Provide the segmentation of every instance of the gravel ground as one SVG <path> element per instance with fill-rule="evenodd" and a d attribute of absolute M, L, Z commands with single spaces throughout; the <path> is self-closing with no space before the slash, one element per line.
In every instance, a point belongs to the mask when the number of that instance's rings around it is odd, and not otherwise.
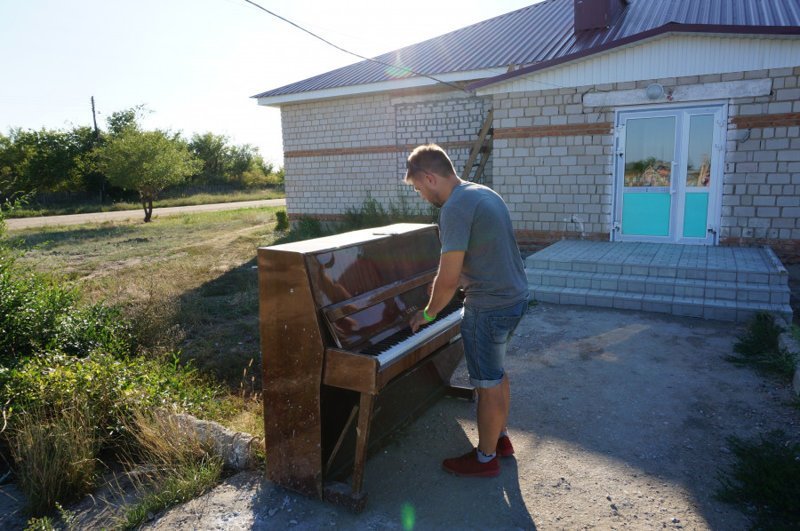
<path fill-rule="evenodd" d="M 320 528 L 375 529 L 421 529 L 746 529 L 749 521 L 736 509 L 713 499 L 719 476 L 733 461 L 725 438 L 734 435 L 749 439 L 778 428 L 800 438 L 800 412 L 789 405 L 791 389 L 726 362 L 742 325 L 644 313 L 539 304 L 523 320 L 509 350 L 507 366 L 512 385 L 511 435 L 517 456 L 501 460 L 502 475 L 488 479 L 457 478 L 440 470 L 440 459 L 465 452 L 476 443 L 475 404 L 452 399 L 442 400 L 368 461 L 365 482 L 370 499 L 362 515 L 278 488 L 256 471 L 239 473 L 202 497 L 158 515 L 146 525 L 145 529 L 316 529 Z M 466 376 L 462 366 L 454 378 L 463 382 Z"/>
<path fill-rule="evenodd" d="M 446 398 L 438 403 L 391 444 L 368 462 L 365 483 L 370 498 L 365 512 L 360 515 L 288 492 L 262 479 L 259 473 L 239 473 L 205 496 L 170 511 L 149 524 L 147 529 L 320 528 L 400 529 L 412 520 L 416 529 L 746 529 L 747 518 L 737 510 L 714 499 L 719 474 L 733 461 L 725 439 L 732 435 L 750 438 L 777 428 L 800 437 L 800 413 L 789 405 L 790 388 L 762 378 L 748 369 L 736 367 L 724 360 L 742 329 L 734 324 L 640 313 L 565 306 L 538 305 L 525 317 L 511 346 L 507 364 L 512 384 L 511 436 L 516 448 L 516 458 L 503 459 L 501 476 L 489 479 L 456 478 L 440 470 L 441 458 L 462 453 L 477 443 L 474 404 Z M 466 376 L 462 367 L 455 378 L 463 381 Z"/>

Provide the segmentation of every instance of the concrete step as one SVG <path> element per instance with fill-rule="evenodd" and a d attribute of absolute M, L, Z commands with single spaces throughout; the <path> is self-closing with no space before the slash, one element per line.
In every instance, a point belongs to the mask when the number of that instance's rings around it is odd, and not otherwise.
<path fill-rule="evenodd" d="M 531 268 L 569 270 L 601 273 L 712 280 L 749 282 L 782 283 L 786 281 L 788 273 L 771 248 L 728 248 L 647 243 L 639 244 L 580 241 L 561 241 L 527 258 L 525 266 Z"/>
<path fill-rule="evenodd" d="M 526 259 L 526 272 L 532 297 L 543 302 L 608 307 L 732 321 L 749 320 L 756 312 L 765 311 L 791 319 L 790 292 L 788 284 L 788 272 L 770 248 L 747 248 L 686 246 L 673 244 L 566 241 L 558 242 Z"/>
<path fill-rule="evenodd" d="M 535 269 L 527 268 L 526 272 L 529 286 L 573 288 L 681 297 L 717 299 L 744 302 L 779 304 L 789 304 L 791 293 L 787 284 L 771 284 L 680 278 L 668 278 L 656 276 L 630 275 L 618 275 L 607 273 L 592 273 L 580 271 L 551 269 Z"/>
<path fill-rule="evenodd" d="M 700 297 L 674 296 L 642 293 L 622 292 L 611 290 L 546 286 L 529 286 L 532 299 L 537 301 L 558 304 L 568 304 L 653 312 L 718 320 L 744 322 L 750 320 L 757 312 L 766 311 L 791 320 L 792 311 L 789 304 L 779 304 L 748 302 Z"/>

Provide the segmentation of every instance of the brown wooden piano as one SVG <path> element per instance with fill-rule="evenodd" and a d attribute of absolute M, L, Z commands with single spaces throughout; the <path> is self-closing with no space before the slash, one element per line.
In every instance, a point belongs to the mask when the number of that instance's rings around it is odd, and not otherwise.
<path fill-rule="evenodd" d="M 450 386 L 450 377 L 464 354 L 460 336 L 460 303 L 456 300 L 433 321 L 412 334 L 408 325 L 409 317 L 428 303 L 428 287 L 437 272 L 440 247 L 436 225 L 399 224 L 258 249 L 259 289 L 265 431 L 268 477 L 275 483 L 298 492 L 345 505 L 359 512 L 367 501 L 362 488 L 366 458 L 385 439 L 446 393 L 472 400 L 473 389 Z"/>

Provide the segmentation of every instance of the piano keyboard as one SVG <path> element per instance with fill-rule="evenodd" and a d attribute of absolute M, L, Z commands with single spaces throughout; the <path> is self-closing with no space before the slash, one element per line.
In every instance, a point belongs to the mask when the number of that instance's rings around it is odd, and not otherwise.
<path fill-rule="evenodd" d="M 442 317 L 440 317 L 435 321 L 422 327 L 415 333 L 411 333 L 410 328 L 403 334 L 397 334 L 386 340 L 392 344 L 385 350 L 381 349 L 376 354 L 380 365 L 383 366 L 446 329 L 459 322 L 461 318 L 461 308 L 459 307 Z M 385 343 L 383 342 L 372 347 L 367 353 L 375 353 L 376 347 L 385 347 Z"/>

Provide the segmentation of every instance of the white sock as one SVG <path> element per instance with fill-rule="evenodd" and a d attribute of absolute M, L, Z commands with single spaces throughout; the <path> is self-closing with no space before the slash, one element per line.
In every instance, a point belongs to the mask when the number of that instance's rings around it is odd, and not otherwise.
<path fill-rule="evenodd" d="M 505 437 L 503 436 L 508 437 L 508 433 L 507 430 L 502 430 L 499 436 L 499 438 Z"/>
<path fill-rule="evenodd" d="M 480 449 L 477 449 L 477 457 L 480 463 L 486 463 L 490 461 L 496 457 L 496 453 L 488 454 L 483 453 Z"/>

